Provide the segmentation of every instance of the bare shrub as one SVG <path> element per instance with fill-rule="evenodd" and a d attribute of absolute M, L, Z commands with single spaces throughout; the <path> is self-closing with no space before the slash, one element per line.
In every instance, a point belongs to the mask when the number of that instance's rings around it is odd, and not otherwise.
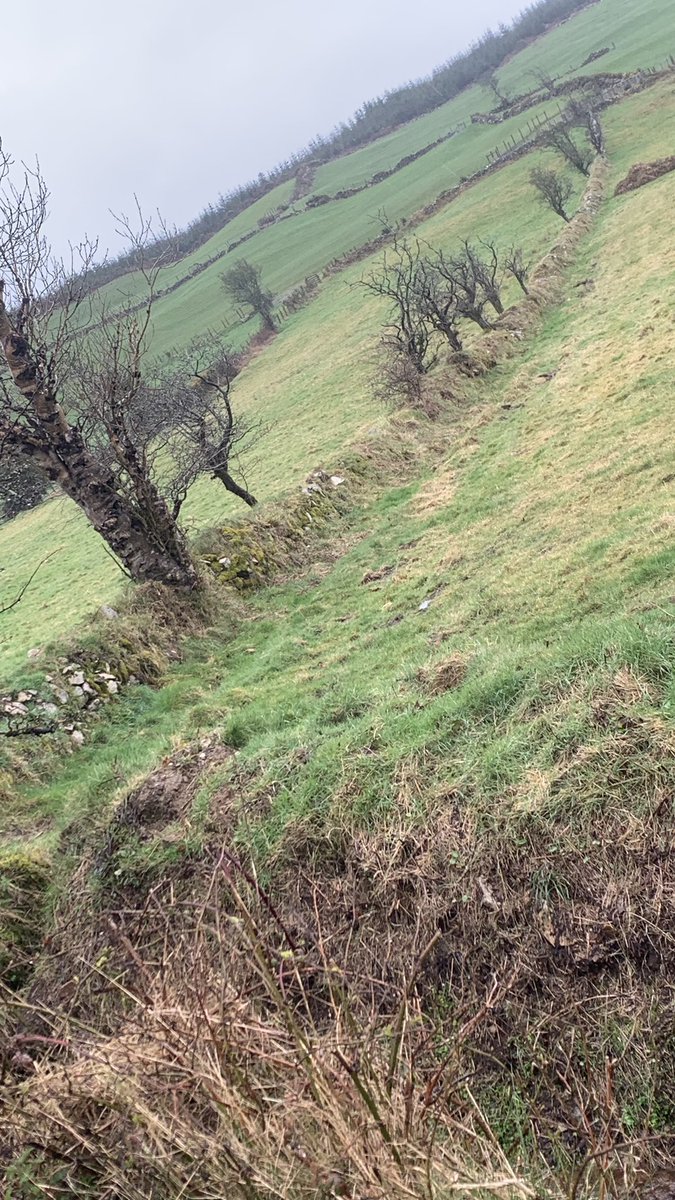
<path fill-rule="evenodd" d="M 529 272 L 529 265 L 525 260 L 523 250 L 516 246 L 512 246 L 506 252 L 504 256 L 504 270 L 514 278 L 516 279 L 522 290 L 526 295 L 530 293 L 527 284 Z"/>
<path fill-rule="evenodd" d="M 252 449 L 262 430 L 262 424 L 254 418 L 235 413 L 232 401 L 232 385 L 240 369 L 239 358 L 223 345 L 216 333 L 210 332 L 194 339 L 178 358 L 172 353 L 167 369 L 158 378 L 154 411 L 157 438 L 166 445 L 173 465 L 170 478 L 170 491 L 176 511 L 180 511 L 189 490 L 199 477 L 207 475 L 223 484 L 227 490 L 252 508 L 258 502 L 244 482 L 238 482 L 233 473 L 233 463 L 237 463 L 237 473 L 242 477 L 241 452 Z"/>
<path fill-rule="evenodd" d="M 423 269 L 423 257 L 419 242 L 403 239 L 395 233 L 391 251 L 385 251 L 380 269 L 361 281 L 361 286 L 372 293 L 389 301 L 390 315 L 384 338 L 387 348 L 385 359 L 406 360 L 417 375 L 424 375 L 436 364 L 437 357 L 432 348 L 432 329 L 425 311 L 420 304 L 421 276 Z M 404 368 L 397 366 L 397 373 Z"/>
<path fill-rule="evenodd" d="M 482 261 L 470 243 L 464 241 L 462 253 L 450 258 L 439 249 L 429 263 L 429 268 L 436 276 L 438 293 L 453 299 L 456 317 L 470 320 L 484 330 L 494 329 L 494 323 L 485 313 L 488 302 L 499 311 L 504 311 L 495 281 L 490 282 L 491 267 Z"/>
<path fill-rule="evenodd" d="M 543 143 L 549 147 L 556 150 L 566 161 L 583 175 L 588 177 L 594 153 L 587 147 L 578 146 L 567 125 L 561 124 L 549 130 L 544 136 Z"/>
<path fill-rule="evenodd" d="M 571 180 L 550 169 L 535 167 L 530 174 L 530 182 L 539 194 L 541 201 L 547 205 L 567 223 L 570 219 L 566 207 L 575 190 Z"/>
<path fill-rule="evenodd" d="M 51 1032 L 32 1040 L 7 1041 L 10 1075 L 30 1078 L 6 1091 L 0 1149 L 12 1179 L 28 1180 L 40 1195 L 148 1200 L 180 1195 L 189 1200 L 215 1200 L 238 1195 L 244 1200 L 313 1200 L 318 1196 L 367 1196 L 382 1200 L 427 1200 L 467 1189 L 503 1197 L 531 1197 L 532 1191 L 510 1165 L 472 1097 L 461 1068 L 461 1047 L 490 1013 L 509 981 L 489 986 L 481 1010 L 461 1022 L 452 1042 L 435 1043 L 442 1034 L 422 1012 L 416 992 L 418 977 L 441 934 L 420 947 L 407 973 L 393 975 L 388 986 L 392 1004 L 387 1017 L 352 986 L 349 969 L 333 960 L 320 928 L 310 956 L 254 878 L 224 849 L 191 918 L 165 889 L 149 896 L 145 915 L 160 957 L 154 962 L 115 927 L 108 931 L 113 957 L 125 947 L 132 969 L 118 985 L 104 963 L 87 962 L 86 971 L 97 976 L 99 997 L 105 993 L 111 1032 L 96 1034 L 75 1017 L 61 1023 L 44 1008 L 36 1014 Z M 44 1047 L 54 1058 L 38 1065 L 33 1054 Z"/>
<path fill-rule="evenodd" d="M 246 305 L 252 313 L 260 316 L 264 328 L 272 332 L 277 330 L 274 315 L 274 298 L 272 293 L 265 288 L 262 282 L 261 269 L 244 258 L 232 267 L 222 273 L 220 277 L 223 288 L 235 303 Z"/>

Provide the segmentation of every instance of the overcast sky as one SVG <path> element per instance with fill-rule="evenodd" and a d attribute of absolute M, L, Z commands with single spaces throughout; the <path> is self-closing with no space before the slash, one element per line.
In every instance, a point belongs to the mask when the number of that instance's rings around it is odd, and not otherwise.
<path fill-rule="evenodd" d="M 511 19 L 523 6 L 523 0 L 339 0 L 327 4 L 317 0 L 58 0 L 25 0 L 3 6 L 0 70 L 0 135 L 15 159 L 31 160 L 37 155 L 51 191 L 51 237 L 60 250 L 86 233 L 101 235 L 103 244 L 116 245 L 109 210 L 130 212 L 135 192 L 146 210 L 160 209 L 167 221 L 183 226 L 214 198 L 272 165 L 348 116 L 364 100 L 428 71 L 467 45 L 486 28 Z"/>

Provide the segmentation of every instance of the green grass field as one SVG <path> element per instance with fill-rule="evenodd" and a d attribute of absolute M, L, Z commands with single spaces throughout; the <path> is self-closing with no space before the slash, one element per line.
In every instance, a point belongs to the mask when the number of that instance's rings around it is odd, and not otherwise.
<path fill-rule="evenodd" d="M 591 187 L 604 187 L 596 211 L 575 178 L 580 217 L 569 227 L 535 199 L 528 173 L 555 158 L 541 149 L 485 177 L 415 228 L 436 248 L 488 236 L 546 266 L 532 284 L 548 303 L 538 312 L 514 283 L 505 288 L 508 318 L 497 333 L 466 332 L 470 352 L 503 347 L 488 371 L 468 378 L 442 354 L 428 382 L 444 403 L 435 422 L 405 410 L 390 417 L 373 397 L 374 353 L 386 310 L 359 285 L 379 254 L 330 276 L 236 377 L 234 404 L 268 428 L 242 466 L 263 503 L 247 528 L 255 543 L 273 528 L 282 552 L 273 581 L 240 594 L 212 585 L 209 606 L 155 686 L 134 684 L 82 726 L 83 745 L 59 737 L 7 740 L 0 756 L 0 1034 L 3 1040 L 0 1139 L 8 1200 L 58 1196 L 155 1200 L 216 1198 L 434 1200 L 478 1194 L 516 1200 L 655 1199 L 652 1180 L 671 1181 L 675 1122 L 675 1040 L 672 1021 L 675 751 L 675 479 L 671 441 L 675 295 L 672 172 L 620 198 L 613 191 L 632 165 L 671 155 L 675 144 L 675 73 L 603 113 L 607 158 L 594 164 Z M 29 648 L 66 644 L 100 604 L 122 598 L 119 572 L 74 505 L 56 498 L 0 528 L 4 599 L 46 558 L 20 606 L 0 618 L 0 665 L 10 685 L 41 675 Z M 243 247 L 279 292 L 373 233 L 373 213 L 408 216 L 476 166 L 509 126 L 471 126 L 379 187 L 264 229 Z M 667 51 L 668 7 L 662 1 L 602 0 L 518 55 L 502 71 L 504 87 L 521 90 L 534 63 L 559 73 L 609 41 L 617 46 L 589 69 L 644 65 Z M 321 170 L 316 188 L 364 179 L 488 99 L 475 88 L 439 111 Z M 163 354 L 224 314 L 218 262 L 157 304 L 154 347 Z M 292 524 L 298 485 L 320 463 L 345 472 L 344 501 L 309 533 Z M 219 486 L 201 481 L 185 504 L 187 529 L 218 547 L 217 527 L 243 514 Z M 148 629 L 137 609 L 104 629 L 119 641 Z M 233 236 L 231 225 L 197 253 L 205 258 Z M 243 232 L 274 200 L 238 217 Z"/>
<path fill-rule="evenodd" d="M 453 770 L 476 772 L 485 805 L 500 795 L 529 806 L 528 779 L 538 795 L 552 771 L 550 738 L 538 742 L 521 722 L 522 712 L 541 689 L 560 710 L 554 721 L 580 721 L 598 680 L 625 669 L 658 685 L 662 713 L 673 712 L 675 693 L 660 686 L 672 670 L 673 485 L 668 485 L 671 451 L 664 434 L 670 405 L 669 370 L 675 338 L 671 321 L 662 319 L 675 301 L 675 260 L 655 232 L 668 218 L 672 185 L 668 176 L 645 190 L 608 203 L 568 282 L 567 299 L 520 361 L 498 372 L 460 420 L 454 447 L 432 475 L 388 493 L 358 518 L 352 544 L 327 573 L 320 562 L 298 581 L 251 598 L 243 634 L 233 640 L 226 630 L 199 644 L 163 690 L 128 698 L 56 783 L 20 801 L 29 825 L 47 815 L 59 826 L 129 781 L 174 743 L 218 723 L 264 773 L 277 774 L 297 744 L 316 746 L 311 765 L 298 771 L 258 837 L 277 839 L 287 821 L 322 813 L 329 822 L 352 788 L 359 816 L 370 821 L 393 801 L 397 760 L 422 749 L 445 711 L 463 735 L 439 768 L 445 788 Z M 369 399 L 367 351 L 379 318 L 375 302 L 352 307 L 349 276 L 339 276 L 249 368 L 247 382 L 251 399 L 276 382 L 283 444 L 293 439 L 295 456 L 265 463 L 266 495 L 299 479 L 314 455 L 338 462 L 341 446 L 381 415 Z M 530 205 L 525 164 L 516 164 L 428 222 L 434 244 L 453 240 L 471 217 L 480 233 L 493 218 L 496 185 L 511 198 L 501 236 L 510 237 Z M 633 156 L 625 144 L 656 105 L 675 122 L 675 89 L 671 83 L 615 109 L 607 123 L 610 161 Z M 416 713 L 416 671 L 455 653 L 473 665 L 465 688 Z M 556 230 L 544 209 L 530 209 L 529 248 L 541 252 Z M 193 497 L 193 519 L 212 523 L 220 512 L 211 488 Z M 350 393 L 354 406 L 340 405 L 333 435 L 318 412 L 329 411 L 330 397 Z M 366 569 L 395 568 L 384 584 L 369 589 L 360 583 Z M 478 744 L 469 713 L 480 703 L 497 716 L 481 726 Z M 358 746 L 367 744 L 376 728 L 381 752 L 359 767 Z M 318 319 L 335 343 L 322 337 L 322 361 L 317 362 L 312 334 Z M 345 761 L 354 757 L 360 783 L 340 781 Z M 588 674 L 577 697 L 572 683 L 582 663 Z M 423 599 L 438 592 L 428 613 L 417 613 Z M 327 713 L 345 710 L 334 734 Z M 590 278 L 594 284 L 579 291 L 574 280 Z"/>
<path fill-rule="evenodd" d="M 327 283 L 313 306 L 287 323 L 276 343 L 242 375 L 237 391 L 242 408 L 256 411 L 271 428 L 251 467 L 259 494 L 268 498 L 302 477 L 325 454 L 331 454 L 361 426 L 374 418 L 365 343 L 374 339 L 377 311 L 359 294 L 358 313 L 349 290 L 366 266 Z M 201 330 L 233 319 L 218 278 L 225 264 L 247 256 L 264 266 L 265 281 L 280 295 L 333 258 L 376 235 L 378 210 L 385 209 L 391 220 L 406 217 L 485 163 L 486 152 L 523 126 L 523 118 L 515 118 L 496 127 L 468 125 L 464 131 L 384 182 L 350 199 L 305 212 L 266 229 L 156 304 L 153 349 L 159 356 L 187 343 Z M 62 637 L 79 619 L 116 594 L 119 584 L 114 566 L 69 500 L 59 499 L 0 530 L 3 557 L 12 566 L 1 596 L 9 598 L 43 557 L 57 548 L 20 610 L 0 620 L 0 658 L 7 681 L 22 671 L 28 649 Z M 419 230 L 421 235 L 442 244 L 475 231 L 522 242 L 539 254 L 555 224 L 528 204 L 524 165 L 487 181 Z M 338 189 L 364 180 L 488 105 L 488 92 L 474 87 L 448 104 L 370 146 L 320 169 L 315 189 Z M 166 271 L 165 287 L 257 225 L 257 219 L 289 199 L 293 185 L 284 184 L 238 217 L 200 249 Z M 216 489 L 200 484 L 188 507 L 191 527 L 217 520 L 229 505 Z M 108 304 L 142 298 L 140 281 L 132 274 L 107 286 L 101 293 Z M 635 64 L 646 61 L 652 54 L 660 9 L 634 42 Z M 557 59 L 560 31 L 554 31 L 538 42 L 551 70 L 564 70 L 568 60 Z M 526 60 L 531 47 L 504 69 L 512 73 L 525 60 L 508 86 L 517 90 L 529 87 Z M 589 44 L 601 6 L 595 6 L 574 20 L 584 22 L 583 45 Z M 232 327 L 232 346 L 243 345 L 255 327 L 252 322 Z M 624 0 L 611 19 L 622 19 L 635 21 L 633 7 Z M 329 355 L 316 356 L 313 351 L 320 331 L 322 341 L 328 336 Z M 498 198 L 506 188 L 508 212 L 499 212 Z M 293 460 L 287 458 L 290 432 L 294 449 Z"/>
<path fill-rule="evenodd" d="M 323 460 L 339 461 L 341 448 L 382 418 L 371 392 L 371 356 L 383 310 L 358 287 L 358 280 L 371 266 L 367 261 L 324 282 L 317 300 L 285 323 L 280 334 L 244 371 L 236 386 L 236 405 L 260 418 L 269 429 L 245 469 L 261 499 L 267 500 L 300 483 L 306 472 Z M 69 500 L 55 499 L 0 529 L 3 558 L 9 563 L 2 597 L 10 598 L 37 563 L 54 551 L 18 609 L 0 619 L 0 655 L 7 682 L 25 674 L 28 649 L 59 641 L 103 602 L 114 600 L 123 582 L 101 543 Z M 488 148 L 508 133 L 509 122 L 498 127 L 474 126 L 377 187 L 350 200 L 304 214 L 261 232 L 241 250 L 265 265 L 265 278 L 279 292 L 347 247 L 373 236 L 372 215 L 383 204 L 392 217 L 408 215 L 451 183 L 454 171 L 468 172 L 481 164 Z M 522 161 L 481 182 L 419 228 L 420 236 L 439 246 L 451 246 L 460 236 L 495 236 L 504 245 L 517 240 L 535 260 L 556 236 L 557 218 L 533 202 L 527 179 L 531 163 Z M 656 157 L 668 148 L 675 119 L 671 85 L 662 85 L 614 108 L 607 116 L 613 174 L 618 178 L 636 157 Z M 155 340 L 158 351 L 186 342 L 206 323 L 221 317 L 222 297 L 218 282 L 218 263 L 157 304 Z M 390 153 L 394 161 L 415 144 L 423 144 L 479 104 L 474 90 L 385 140 L 400 138 Z M 201 482 L 191 494 L 185 515 L 191 531 L 213 524 L 235 511 L 229 497 L 216 485 Z M 205 258 L 234 235 L 252 227 L 259 216 L 289 197 L 288 184 L 241 216 L 191 258 Z M 644 21 L 644 40 L 634 42 L 635 62 L 644 62 L 653 48 L 653 34 L 660 10 L 656 4 L 654 20 Z M 585 45 L 592 45 L 591 26 L 607 0 L 570 22 L 566 35 L 583 21 Z M 612 19 L 622 31 L 634 9 L 630 3 L 612 0 Z M 553 55 L 562 33 L 555 30 L 540 41 L 542 53 Z M 364 162 L 371 147 L 338 161 L 348 170 L 351 158 Z M 372 148 L 374 170 L 384 165 L 379 142 Z M 513 72 L 521 59 L 535 51 L 532 46 L 505 68 Z M 551 69 L 564 69 L 565 62 L 551 59 Z"/>
<path fill-rule="evenodd" d="M 382 410 L 372 397 L 373 358 L 383 307 L 359 288 L 359 279 L 378 261 L 376 257 L 327 280 L 317 300 L 287 321 L 277 339 L 244 370 L 236 385 L 237 406 L 263 422 L 269 429 L 243 466 L 263 501 L 302 481 L 308 471 L 325 459 L 339 461 L 341 449 L 363 428 L 382 419 Z M 0 531 L 16 578 L 28 577 L 33 565 L 58 545 L 58 554 L 46 564 L 19 608 L 0 620 L 5 678 L 22 673 L 28 649 L 65 635 L 75 623 L 116 594 L 121 577 L 96 534 L 91 531 L 76 506 L 63 497 L 49 502 L 49 523 L 42 508 L 23 515 Z M 543 253 L 560 223 L 546 208 L 531 205 L 527 163 L 521 162 L 486 180 L 419 228 L 419 235 L 442 248 L 465 236 L 497 236 L 504 246 L 518 239 L 534 260 Z M 185 512 L 186 523 L 193 530 L 215 523 L 238 510 L 223 488 L 204 480 L 192 490 Z M 500 212 L 499 198 L 508 190 L 509 207 Z"/>

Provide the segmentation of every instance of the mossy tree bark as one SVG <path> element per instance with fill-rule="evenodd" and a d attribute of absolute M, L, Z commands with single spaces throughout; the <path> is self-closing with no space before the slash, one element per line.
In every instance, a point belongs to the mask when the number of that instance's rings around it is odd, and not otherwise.
<path fill-rule="evenodd" d="M 191 588 L 196 587 L 198 576 L 184 537 L 157 488 L 140 463 L 132 497 L 121 490 L 116 473 L 89 449 L 79 429 L 69 421 L 50 378 L 50 371 L 42 369 L 39 356 L 24 336 L 13 327 L 0 292 L 0 339 L 3 355 L 18 395 L 18 403 L 10 403 L 7 382 L 0 403 L 0 441 L 27 457 L 52 481 L 57 482 L 65 493 L 82 509 L 90 523 L 102 537 L 134 581 L 159 581 L 169 585 Z"/>

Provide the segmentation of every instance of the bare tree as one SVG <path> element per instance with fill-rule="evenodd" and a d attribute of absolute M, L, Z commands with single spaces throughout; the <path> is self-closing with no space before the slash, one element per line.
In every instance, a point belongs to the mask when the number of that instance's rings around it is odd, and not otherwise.
<path fill-rule="evenodd" d="M 527 284 L 529 272 L 529 265 L 526 263 L 522 249 L 513 245 L 505 254 L 503 262 L 505 271 L 516 279 L 522 290 L 526 295 L 530 293 Z"/>
<path fill-rule="evenodd" d="M 466 252 L 452 258 L 446 257 L 442 251 L 437 251 L 430 263 L 431 268 L 439 281 L 438 286 L 454 297 L 457 316 L 467 319 L 477 324 L 483 330 L 494 329 L 494 323 L 487 317 L 485 310 L 488 299 L 479 276 L 476 272 L 474 259 Z"/>
<path fill-rule="evenodd" d="M 53 256 L 44 235 L 48 192 L 39 170 L 25 170 L 17 185 L 12 180 L 11 159 L 0 151 L 0 448 L 22 455 L 77 503 L 133 580 L 155 580 L 192 589 L 199 579 L 184 537 L 152 475 L 147 442 L 137 441 L 138 415 L 149 395 L 144 368 L 158 266 L 146 270 L 141 256 L 150 231 L 144 223 L 135 244 L 148 288 L 148 300 L 140 313 L 118 315 L 94 310 L 91 298 L 87 300 L 83 276 L 94 261 L 97 245 L 87 242 L 78 248 L 69 270 Z"/>
<path fill-rule="evenodd" d="M 481 240 L 481 245 L 487 252 L 488 257 L 482 257 L 473 245 L 465 240 L 463 244 L 464 250 L 464 256 L 471 268 L 475 279 L 479 285 L 487 301 L 499 316 L 504 312 L 504 307 L 501 297 L 501 272 L 498 253 L 494 242 Z"/>
<path fill-rule="evenodd" d="M 589 109 L 586 118 L 586 128 L 590 143 L 597 154 L 604 155 L 605 151 L 605 146 L 604 131 L 599 116 L 593 109 Z"/>
<path fill-rule="evenodd" d="M 570 219 L 566 207 L 574 191 L 573 182 L 568 178 L 560 175 L 553 170 L 537 167 L 530 172 L 530 181 L 539 193 L 541 200 L 550 207 L 567 223 Z"/>
<path fill-rule="evenodd" d="M 498 77 L 495 71 L 489 71 L 484 78 L 483 82 L 485 86 L 492 94 L 497 103 L 497 108 L 505 108 L 509 102 L 507 96 L 502 92 Z"/>
<path fill-rule="evenodd" d="M 437 361 L 437 356 L 432 350 L 432 330 L 428 317 L 420 303 L 422 273 L 424 269 L 421 248 L 418 241 L 411 242 L 394 234 L 391 254 L 385 250 L 380 271 L 361 280 L 361 285 L 371 292 L 390 301 L 390 320 L 386 327 L 385 339 L 391 351 L 409 361 L 420 376 L 426 374 Z"/>
<path fill-rule="evenodd" d="M 277 327 L 274 315 L 274 296 L 262 286 L 261 269 L 244 258 L 220 275 L 223 288 L 235 303 L 247 305 L 253 314 L 260 316 L 264 329 L 274 333 Z"/>
<path fill-rule="evenodd" d="M 561 124 L 547 131 L 543 139 L 543 143 L 561 154 L 563 158 L 582 174 L 588 176 L 593 155 L 589 148 L 579 146 L 567 127 Z"/>
<path fill-rule="evenodd" d="M 232 464 L 244 447 L 249 450 L 262 430 L 260 424 L 234 413 L 231 394 L 232 384 L 239 370 L 238 358 L 228 350 L 220 348 L 215 335 L 207 334 L 192 342 L 185 353 L 181 367 L 167 379 L 160 411 L 162 425 L 169 428 L 168 446 L 175 469 L 170 483 L 175 505 L 179 509 L 189 489 L 199 476 L 208 475 L 222 483 L 227 490 L 252 508 L 258 501 L 245 485 L 234 478 Z"/>
<path fill-rule="evenodd" d="M 592 103 L 584 99 L 573 99 L 567 107 L 565 115 L 570 126 L 583 127 L 594 151 L 601 156 L 605 151 L 604 133 L 599 116 Z"/>
<path fill-rule="evenodd" d="M 419 311 L 425 317 L 432 329 L 444 338 L 454 351 L 462 351 L 462 342 L 459 330 L 460 315 L 455 288 L 451 281 L 442 278 L 430 262 L 423 261 L 418 272 L 416 288 Z"/>
<path fill-rule="evenodd" d="M 550 97 L 555 96 L 556 86 L 555 79 L 546 71 L 540 67 L 536 67 L 527 72 L 536 82 L 539 88 L 543 90 Z"/>

